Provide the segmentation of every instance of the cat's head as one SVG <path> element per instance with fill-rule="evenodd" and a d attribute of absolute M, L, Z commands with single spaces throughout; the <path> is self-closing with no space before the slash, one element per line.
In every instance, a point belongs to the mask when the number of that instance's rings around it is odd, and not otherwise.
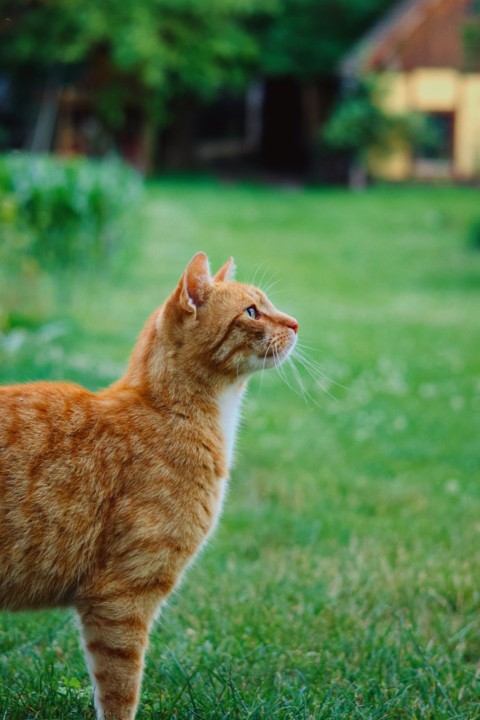
<path fill-rule="evenodd" d="M 176 289 L 165 305 L 159 318 L 159 330 L 167 333 L 177 362 L 181 365 L 185 362 L 196 363 L 225 377 L 235 378 L 245 376 L 259 369 L 272 367 L 282 362 L 292 350 L 296 342 L 298 325 L 295 319 L 277 310 L 262 291 L 253 286 L 233 281 L 235 266 L 231 258 L 215 275 L 211 275 L 207 255 L 198 252 L 192 259 L 185 270 Z"/>

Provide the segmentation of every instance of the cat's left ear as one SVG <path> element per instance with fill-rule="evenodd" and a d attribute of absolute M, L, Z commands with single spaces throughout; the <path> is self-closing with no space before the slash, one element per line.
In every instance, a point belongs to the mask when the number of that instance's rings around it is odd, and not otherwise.
<path fill-rule="evenodd" d="M 208 259 L 204 252 L 198 252 L 192 259 L 184 272 L 180 281 L 180 304 L 185 311 L 191 313 L 196 313 L 197 308 L 201 306 L 206 300 L 212 285 L 212 281 Z"/>
<path fill-rule="evenodd" d="M 224 282 L 228 281 L 233 280 L 235 273 L 236 268 L 235 263 L 231 256 L 228 261 L 220 268 L 214 276 L 213 280 L 216 282 Z"/>

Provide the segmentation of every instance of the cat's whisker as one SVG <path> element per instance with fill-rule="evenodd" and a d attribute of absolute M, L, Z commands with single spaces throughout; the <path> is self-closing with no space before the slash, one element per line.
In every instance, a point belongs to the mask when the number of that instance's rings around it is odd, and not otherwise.
<path fill-rule="evenodd" d="M 300 393 L 304 400 L 307 402 L 307 393 L 304 385 L 300 376 L 298 372 L 293 364 L 291 357 L 286 357 L 286 367 L 289 367 L 292 374 L 299 387 Z"/>
<path fill-rule="evenodd" d="M 278 352 L 275 347 L 272 347 L 275 361 L 275 366 L 279 375 L 288 388 L 301 397 L 305 399 L 303 393 L 301 392 L 290 383 L 287 377 L 285 372 L 285 368 L 282 364 L 282 360 L 280 357 Z"/>
<path fill-rule="evenodd" d="M 316 383 L 320 384 L 320 379 L 324 379 L 321 374 L 320 375 L 316 369 L 317 368 L 313 368 L 300 356 L 296 354 L 292 357 L 294 357 Z"/>
<path fill-rule="evenodd" d="M 257 276 L 260 271 L 265 268 L 266 262 L 268 261 L 264 260 L 266 261 L 261 262 L 256 268 L 254 272 L 253 277 L 250 283 L 247 283 L 256 286 L 260 285 L 257 282 Z"/>
<path fill-rule="evenodd" d="M 322 377 L 326 381 L 343 389 L 348 391 L 350 389 L 348 387 L 343 385 L 326 374 L 319 363 L 305 353 L 301 347 L 300 348 L 296 346 L 293 352 L 294 355 L 307 370 L 307 366 L 317 375 Z"/>
<path fill-rule="evenodd" d="M 277 293 L 271 291 L 278 283 L 278 281 L 274 281 L 276 282 L 271 283 L 268 287 L 263 290 L 264 293 L 270 297 L 274 296 Z"/>
<path fill-rule="evenodd" d="M 303 393 L 306 404 L 308 405 L 308 401 L 312 402 L 313 404 L 318 406 L 318 403 L 307 389 L 299 372 L 293 361 L 293 357 L 289 356 L 287 359 L 288 364 L 291 370 L 293 375 L 297 381 Z"/>
<path fill-rule="evenodd" d="M 287 362 L 291 369 L 300 386 L 305 393 L 307 393 L 303 380 L 300 374 L 293 361 L 293 356 L 289 356 L 287 359 Z"/>
<path fill-rule="evenodd" d="M 317 404 L 310 393 L 307 391 L 298 369 L 294 364 L 293 359 L 297 360 L 314 381 L 318 387 L 333 399 L 337 399 L 328 389 L 324 382 L 321 382 L 322 379 L 329 383 L 340 385 L 323 373 L 318 364 L 300 350 L 296 345 L 287 362 L 297 382 L 302 389 L 302 393 L 309 396 L 311 401 Z"/>
<path fill-rule="evenodd" d="M 313 360 L 308 356 L 303 353 L 300 349 L 295 348 L 293 352 L 294 357 L 299 360 L 300 363 L 306 367 L 308 367 L 314 374 L 322 377 L 330 382 L 334 383 L 334 381 L 325 374 L 321 368 L 320 364 Z"/>
<path fill-rule="evenodd" d="M 296 345 L 294 351 L 297 357 L 300 355 L 316 372 L 329 382 L 345 390 L 350 390 L 350 388 L 340 383 L 329 376 L 325 373 L 320 363 L 318 362 L 308 354 L 308 351 L 318 352 L 318 348 L 307 344 L 303 341 L 299 340 Z"/>
<path fill-rule="evenodd" d="M 266 285 L 264 287 L 262 283 L 260 286 L 263 292 L 267 295 L 271 296 L 271 292 L 274 287 L 280 282 L 280 279 L 274 277 L 269 281 L 270 282 Z"/>
<path fill-rule="evenodd" d="M 295 347 L 295 351 L 301 354 L 309 359 L 312 364 L 315 364 L 321 367 L 319 362 L 314 358 L 309 355 L 310 349 L 309 351 L 308 346 L 304 346 L 301 342 L 297 342 L 296 346 Z"/>
<path fill-rule="evenodd" d="M 270 339 L 263 357 L 261 372 L 261 378 L 259 386 L 259 391 L 263 385 L 264 373 L 266 368 L 265 367 L 267 359 L 267 357 L 272 345 L 273 339 Z"/>
<path fill-rule="evenodd" d="M 271 298 L 273 297 L 277 297 L 280 295 L 284 294 L 284 291 L 280 289 L 279 290 L 272 292 L 269 293 L 269 297 Z"/>
<path fill-rule="evenodd" d="M 322 374 L 315 368 L 311 369 L 303 357 L 298 354 L 294 351 L 292 354 L 293 356 L 312 378 L 315 382 L 321 389 L 324 392 L 332 399 L 337 400 L 337 399 L 328 389 L 321 381 L 321 378 L 328 381 L 328 378 L 322 378 Z"/>
<path fill-rule="evenodd" d="M 268 267 L 267 266 L 264 270 L 264 271 L 260 280 L 257 285 L 266 295 L 267 293 L 264 288 L 266 284 L 267 278 L 270 271 Z M 270 283 L 270 280 L 268 280 L 268 283 Z"/>
<path fill-rule="evenodd" d="M 291 390 L 297 394 L 299 394 L 297 390 L 290 384 L 285 374 L 284 368 L 281 366 L 280 361 L 276 352 L 274 350 L 274 354 L 276 365 L 276 369 L 279 375 L 282 380 Z"/>
<path fill-rule="evenodd" d="M 273 342 L 274 344 L 274 340 L 272 337 L 269 341 L 267 348 L 264 355 L 263 361 L 263 365 L 262 370 L 265 370 L 266 366 L 267 359 L 270 352 L 272 349 L 274 352 L 274 347 Z"/>
<path fill-rule="evenodd" d="M 303 339 L 299 339 L 297 342 L 296 347 L 300 347 L 300 348 L 316 352 L 320 351 L 318 347 L 307 344 Z"/>

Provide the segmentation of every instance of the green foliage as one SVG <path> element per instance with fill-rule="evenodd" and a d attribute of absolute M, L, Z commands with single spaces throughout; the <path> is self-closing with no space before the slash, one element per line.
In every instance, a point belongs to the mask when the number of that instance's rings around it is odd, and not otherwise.
<path fill-rule="evenodd" d="M 467 240 L 469 247 L 477 251 L 480 251 L 480 216 L 478 216 L 472 220 L 469 226 L 467 233 Z"/>
<path fill-rule="evenodd" d="M 34 64 L 47 71 L 60 66 L 74 70 L 80 64 L 102 56 L 107 80 L 92 89 L 106 122 L 120 124 L 123 120 L 123 112 L 128 103 L 135 102 L 157 123 L 164 118 L 168 103 L 174 97 L 187 91 L 206 96 L 223 85 L 238 85 L 243 83 L 257 56 L 257 45 L 242 24 L 242 20 L 251 9 L 254 0 L 122 0 L 84 0 L 79 7 L 77 0 L 52 0 L 41 3 L 14 3 L 10 10 L 11 18 L 2 35 L 2 54 L 4 66 L 10 73 L 17 67 Z"/>
<path fill-rule="evenodd" d="M 108 256 L 118 240 L 118 220 L 123 210 L 138 200 L 142 181 L 134 171 L 115 159 L 105 160 L 101 162 L 79 158 L 63 160 L 49 156 L 13 153 L 0 157 L 0 227 L 4 240 L 2 252 L 13 259 L 21 249 L 23 256 L 32 257 L 43 269 L 54 270 L 100 265 Z"/>
<path fill-rule="evenodd" d="M 16 315 L 23 319 L 20 324 L 38 321 L 44 314 L 53 294 L 60 292 L 65 302 L 68 297 L 69 284 L 65 276 L 82 270 L 95 271 L 103 269 L 128 229 L 128 212 L 140 198 L 142 182 L 137 173 L 117 160 L 111 159 L 99 162 L 79 158 L 64 160 L 49 156 L 20 153 L 11 153 L 0 157 L 0 327 L 10 327 Z"/>
<path fill-rule="evenodd" d="M 391 152 L 399 143 L 420 144 L 425 147 L 434 147 L 439 140 L 427 117 L 417 113 L 395 114 L 384 111 L 381 106 L 375 81 L 365 80 L 360 82 L 354 92 L 339 103 L 323 130 L 323 139 L 330 147 L 350 151 L 358 162 L 365 162 L 367 154 L 372 151 L 385 154 Z"/>
<path fill-rule="evenodd" d="M 118 126 L 124 122 L 124 110 L 130 103 L 142 108 L 153 123 L 160 124 L 165 120 L 172 99 L 186 93 L 207 97 L 222 87 L 241 87 L 259 70 L 267 75 L 290 74 L 301 78 L 334 74 L 337 63 L 355 40 L 391 5 L 393 0 L 282 0 L 213 0 L 116 0 L 83 0 L 80 6 L 76 0 L 52 0 L 36 3 L 25 1 L 0 0 L 0 9 L 9 20 L 2 26 L 2 65 L 9 74 L 24 71 L 47 74 L 55 70 L 61 78 L 75 77 L 82 65 L 101 58 L 103 77 L 98 85 L 90 83 L 89 92 L 95 99 L 97 110 L 106 125 Z"/>
<path fill-rule="evenodd" d="M 464 53 L 465 67 L 466 71 L 476 72 L 480 71 L 480 2 L 477 0 L 471 0 L 468 9 L 462 30 L 462 36 Z"/>
<path fill-rule="evenodd" d="M 267 74 L 279 75 L 292 74 L 300 78 L 305 78 L 335 74 L 335 69 L 343 54 L 347 52 L 362 33 L 393 4 L 393 0 L 365 0 L 361 2 L 357 0 L 271 0 L 263 4 L 264 14 L 257 17 L 255 25 L 258 33 L 260 48 L 260 62 L 263 69 Z"/>

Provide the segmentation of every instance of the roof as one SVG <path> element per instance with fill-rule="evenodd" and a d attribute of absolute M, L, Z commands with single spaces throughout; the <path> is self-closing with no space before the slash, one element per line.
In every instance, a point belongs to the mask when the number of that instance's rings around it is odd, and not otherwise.
<path fill-rule="evenodd" d="M 345 55 L 340 64 L 340 72 L 342 76 L 351 77 L 373 68 L 380 64 L 384 65 L 388 63 L 388 59 L 394 56 L 398 43 L 407 39 L 427 19 L 433 9 L 445 0 L 400 0 L 365 36 Z"/>

